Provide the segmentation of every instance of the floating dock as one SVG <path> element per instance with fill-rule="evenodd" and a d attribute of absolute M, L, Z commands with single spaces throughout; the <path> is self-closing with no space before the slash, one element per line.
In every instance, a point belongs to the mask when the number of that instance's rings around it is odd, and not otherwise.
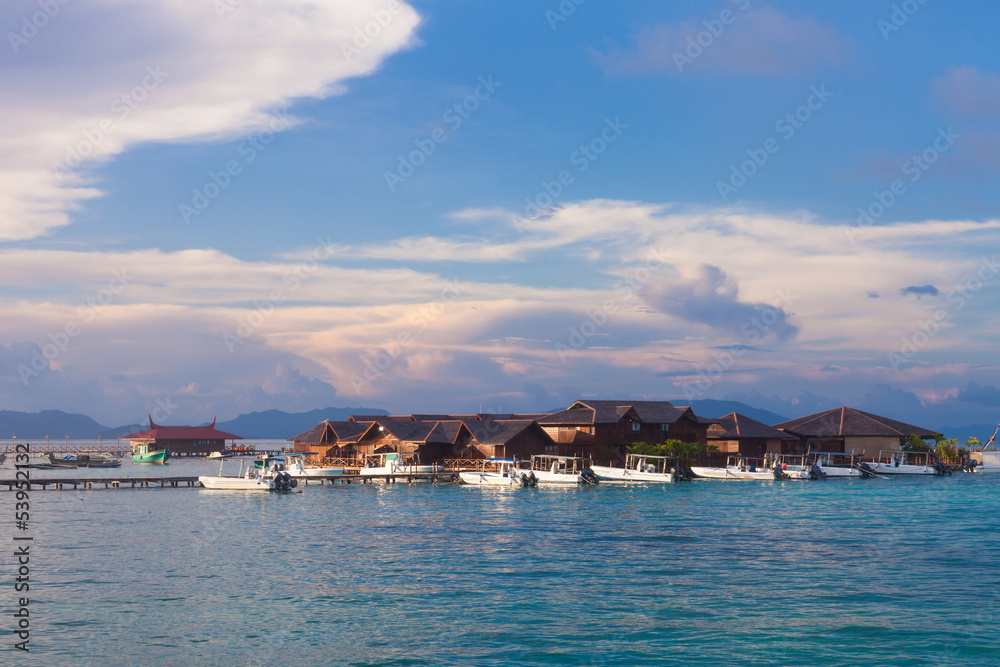
<path fill-rule="evenodd" d="M 10 491 L 18 490 L 18 484 L 22 484 L 21 489 L 32 490 L 39 488 L 43 490 L 88 489 L 156 488 L 202 488 L 197 475 L 183 477 L 139 477 L 33 478 L 28 485 L 23 480 L 7 479 L 0 480 L 0 489 Z M 449 472 L 429 473 L 366 475 L 349 475 L 294 477 L 301 486 L 341 483 L 346 484 L 366 484 L 374 482 L 399 483 L 429 482 L 434 483 L 451 483 L 457 479 L 457 474 Z"/>

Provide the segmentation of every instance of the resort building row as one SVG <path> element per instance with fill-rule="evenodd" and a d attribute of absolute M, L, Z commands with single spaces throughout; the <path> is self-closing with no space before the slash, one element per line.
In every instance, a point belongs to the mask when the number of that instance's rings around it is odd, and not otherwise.
<path fill-rule="evenodd" d="M 661 401 L 578 400 L 561 412 L 522 414 L 415 414 L 402 416 L 354 415 L 345 421 L 323 421 L 308 431 L 289 438 L 295 452 L 312 452 L 326 460 L 354 461 L 377 454 L 396 452 L 424 463 L 454 459 L 514 458 L 527 459 L 536 454 L 589 456 L 596 461 L 616 458 L 636 443 L 660 444 L 670 440 L 715 445 L 722 457 L 737 454 L 758 458 L 766 453 L 801 454 L 809 450 L 877 455 L 881 450 L 899 450 L 903 442 L 914 435 L 924 439 L 941 435 L 933 431 L 845 406 L 770 426 L 735 412 L 716 419 L 700 418 L 691 408 Z"/>

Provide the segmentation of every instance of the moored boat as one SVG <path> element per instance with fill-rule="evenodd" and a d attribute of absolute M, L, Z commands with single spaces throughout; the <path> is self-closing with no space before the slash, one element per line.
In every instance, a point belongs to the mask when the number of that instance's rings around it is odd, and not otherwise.
<path fill-rule="evenodd" d="M 993 434 L 982 448 L 970 454 L 971 460 L 976 464 L 972 467 L 974 471 L 987 473 L 1000 472 L 1000 451 L 996 450 L 995 445 L 997 435 L 1000 430 L 1000 425 L 998 425 Z"/>
<path fill-rule="evenodd" d="M 556 455 L 533 455 L 531 461 L 531 472 L 535 475 L 538 485 L 542 486 L 557 485 L 570 485 L 582 484 L 598 485 L 600 480 L 591 467 L 591 461 L 589 457 L 562 456 Z"/>
<path fill-rule="evenodd" d="M 168 448 L 158 448 L 154 443 L 140 443 L 135 445 L 132 450 L 132 460 L 136 463 L 165 463 L 172 456 Z"/>
<path fill-rule="evenodd" d="M 674 457 L 630 453 L 626 455 L 625 467 L 621 468 L 606 466 L 592 466 L 591 468 L 601 481 L 645 483 L 670 483 L 678 480 L 680 476 Z"/>
<path fill-rule="evenodd" d="M 950 470 L 945 464 L 933 461 L 934 455 L 931 451 L 917 452 L 897 450 L 882 450 L 876 459 L 864 462 L 874 473 L 888 475 L 937 475 L 950 474 Z"/>
<path fill-rule="evenodd" d="M 518 461 L 513 459 L 486 459 L 481 462 L 479 470 L 459 472 L 459 481 L 465 484 L 474 485 L 529 487 L 537 485 L 537 478 L 532 471 L 523 471 L 518 468 Z"/>
<path fill-rule="evenodd" d="M 237 474 L 228 476 L 222 474 L 225 461 L 220 463 L 219 475 L 214 476 L 199 476 L 198 480 L 204 488 L 214 490 L 271 491 L 286 492 L 296 488 L 298 484 L 296 479 L 283 470 L 284 466 L 283 462 L 277 461 L 276 457 L 271 457 L 263 461 L 263 467 L 259 468 L 246 464 L 243 460 L 239 460 L 239 470 Z"/>
<path fill-rule="evenodd" d="M 414 476 L 414 481 L 433 481 L 428 477 L 423 476 L 444 472 L 441 465 L 420 464 L 415 455 L 405 458 L 403 454 L 398 452 L 384 452 L 369 457 L 367 466 L 360 470 L 360 476 L 367 477 L 383 478 L 387 476 L 397 476 L 401 477 Z"/>
<path fill-rule="evenodd" d="M 745 481 L 754 480 L 762 481 L 773 480 L 795 479 L 800 480 L 809 479 L 809 474 L 799 469 L 789 469 L 778 462 L 772 463 L 770 458 L 756 458 L 741 456 L 729 456 L 725 467 L 708 467 L 692 466 L 691 471 L 695 476 L 708 479 L 741 480 Z"/>
<path fill-rule="evenodd" d="M 101 468 L 112 468 L 119 467 L 123 464 L 120 459 L 89 454 L 67 455 L 60 459 L 56 459 L 53 454 L 48 454 L 47 459 L 50 466 L 57 467 L 78 467 Z"/>
<path fill-rule="evenodd" d="M 311 451 L 304 453 L 287 454 L 276 457 L 285 460 L 287 472 L 293 476 L 300 477 L 314 477 L 337 476 L 342 475 L 346 472 L 344 467 L 318 465 L 312 457 L 316 457 L 319 455 Z"/>

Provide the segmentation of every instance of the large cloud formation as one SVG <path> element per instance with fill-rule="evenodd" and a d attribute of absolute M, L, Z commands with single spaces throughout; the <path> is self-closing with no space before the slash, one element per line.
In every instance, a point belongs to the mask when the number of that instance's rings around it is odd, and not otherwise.
<path fill-rule="evenodd" d="M 341 92 L 347 79 L 373 73 L 388 56 L 413 44 L 419 16 L 405 3 L 370 0 L 94 0 L 53 5 L 58 9 L 43 21 L 34 0 L 19 0 L 0 4 L 0 26 L 10 26 L 4 59 L 17 65 L 0 67 L 0 114 L 5 119 L 0 129 L 0 241 L 35 238 L 69 222 L 69 215 L 82 201 L 100 194 L 100 186 L 88 174 L 88 169 L 138 144 L 232 138 L 272 125 L 272 113 L 298 98 L 328 96 Z"/>

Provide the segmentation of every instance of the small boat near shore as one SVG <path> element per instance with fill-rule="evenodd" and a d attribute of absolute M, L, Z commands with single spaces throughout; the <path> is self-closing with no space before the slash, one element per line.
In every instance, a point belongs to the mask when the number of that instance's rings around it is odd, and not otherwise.
<path fill-rule="evenodd" d="M 134 463 L 166 463 L 172 455 L 168 448 L 158 448 L 154 443 L 141 443 L 134 446 L 132 450 L 132 459 Z"/>
<path fill-rule="evenodd" d="M 310 452 L 303 453 L 287 454 L 276 457 L 284 460 L 287 472 L 295 477 L 316 477 L 337 476 L 345 474 L 345 468 L 341 466 L 324 466 L 317 464 L 313 457 L 318 457 L 318 453 Z"/>
<path fill-rule="evenodd" d="M 950 469 L 944 464 L 933 460 L 934 456 L 933 452 L 916 452 L 897 450 L 882 450 L 874 460 L 864 462 L 874 473 L 886 475 L 944 475 L 951 474 Z"/>
<path fill-rule="evenodd" d="M 692 466 L 691 471 L 695 476 L 708 479 L 773 481 L 778 480 L 801 480 L 810 479 L 809 473 L 800 469 L 796 469 L 769 458 L 756 458 L 740 456 L 729 456 L 725 467 L 706 467 Z"/>
<path fill-rule="evenodd" d="M 398 452 L 384 452 L 369 457 L 367 466 L 360 470 L 360 476 L 382 478 L 386 476 L 430 475 L 444 472 L 443 466 L 432 464 L 420 464 L 415 455 L 405 459 L 403 454 Z M 413 481 L 431 481 L 431 479 L 417 478 Z"/>
<path fill-rule="evenodd" d="M 629 453 L 626 456 L 625 466 L 621 468 L 606 466 L 592 466 L 591 469 L 602 482 L 663 483 L 671 483 L 679 480 L 682 476 L 677 466 L 676 458 L 664 456 Z"/>
<path fill-rule="evenodd" d="M 486 459 L 481 461 L 481 470 L 459 472 L 459 481 L 464 484 L 476 486 L 491 486 L 530 487 L 537 486 L 537 478 L 532 471 L 525 471 L 518 468 L 519 461 L 512 459 Z"/>
<path fill-rule="evenodd" d="M 219 475 L 213 476 L 199 476 L 198 481 L 205 489 L 218 490 L 264 491 L 289 492 L 299 485 L 296 479 L 283 470 L 284 466 L 283 461 L 279 462 L 276 457 L 271 457 L 265 460 L 263 468 L 256 468 L 242 460 L 238 460 L 239 468 L 237 475 L 223 475 L 223 468 L 225 460 L 220 463 Z"/>
<path fill-rule="evenodd" d="M 532 455 L 530 472 L 534 474 L 539 486 L 588 484 L 589 485 L 598 485 L 600 480 L 592 468 L 590 457 L 582 457 L 551 455 Z"/>

